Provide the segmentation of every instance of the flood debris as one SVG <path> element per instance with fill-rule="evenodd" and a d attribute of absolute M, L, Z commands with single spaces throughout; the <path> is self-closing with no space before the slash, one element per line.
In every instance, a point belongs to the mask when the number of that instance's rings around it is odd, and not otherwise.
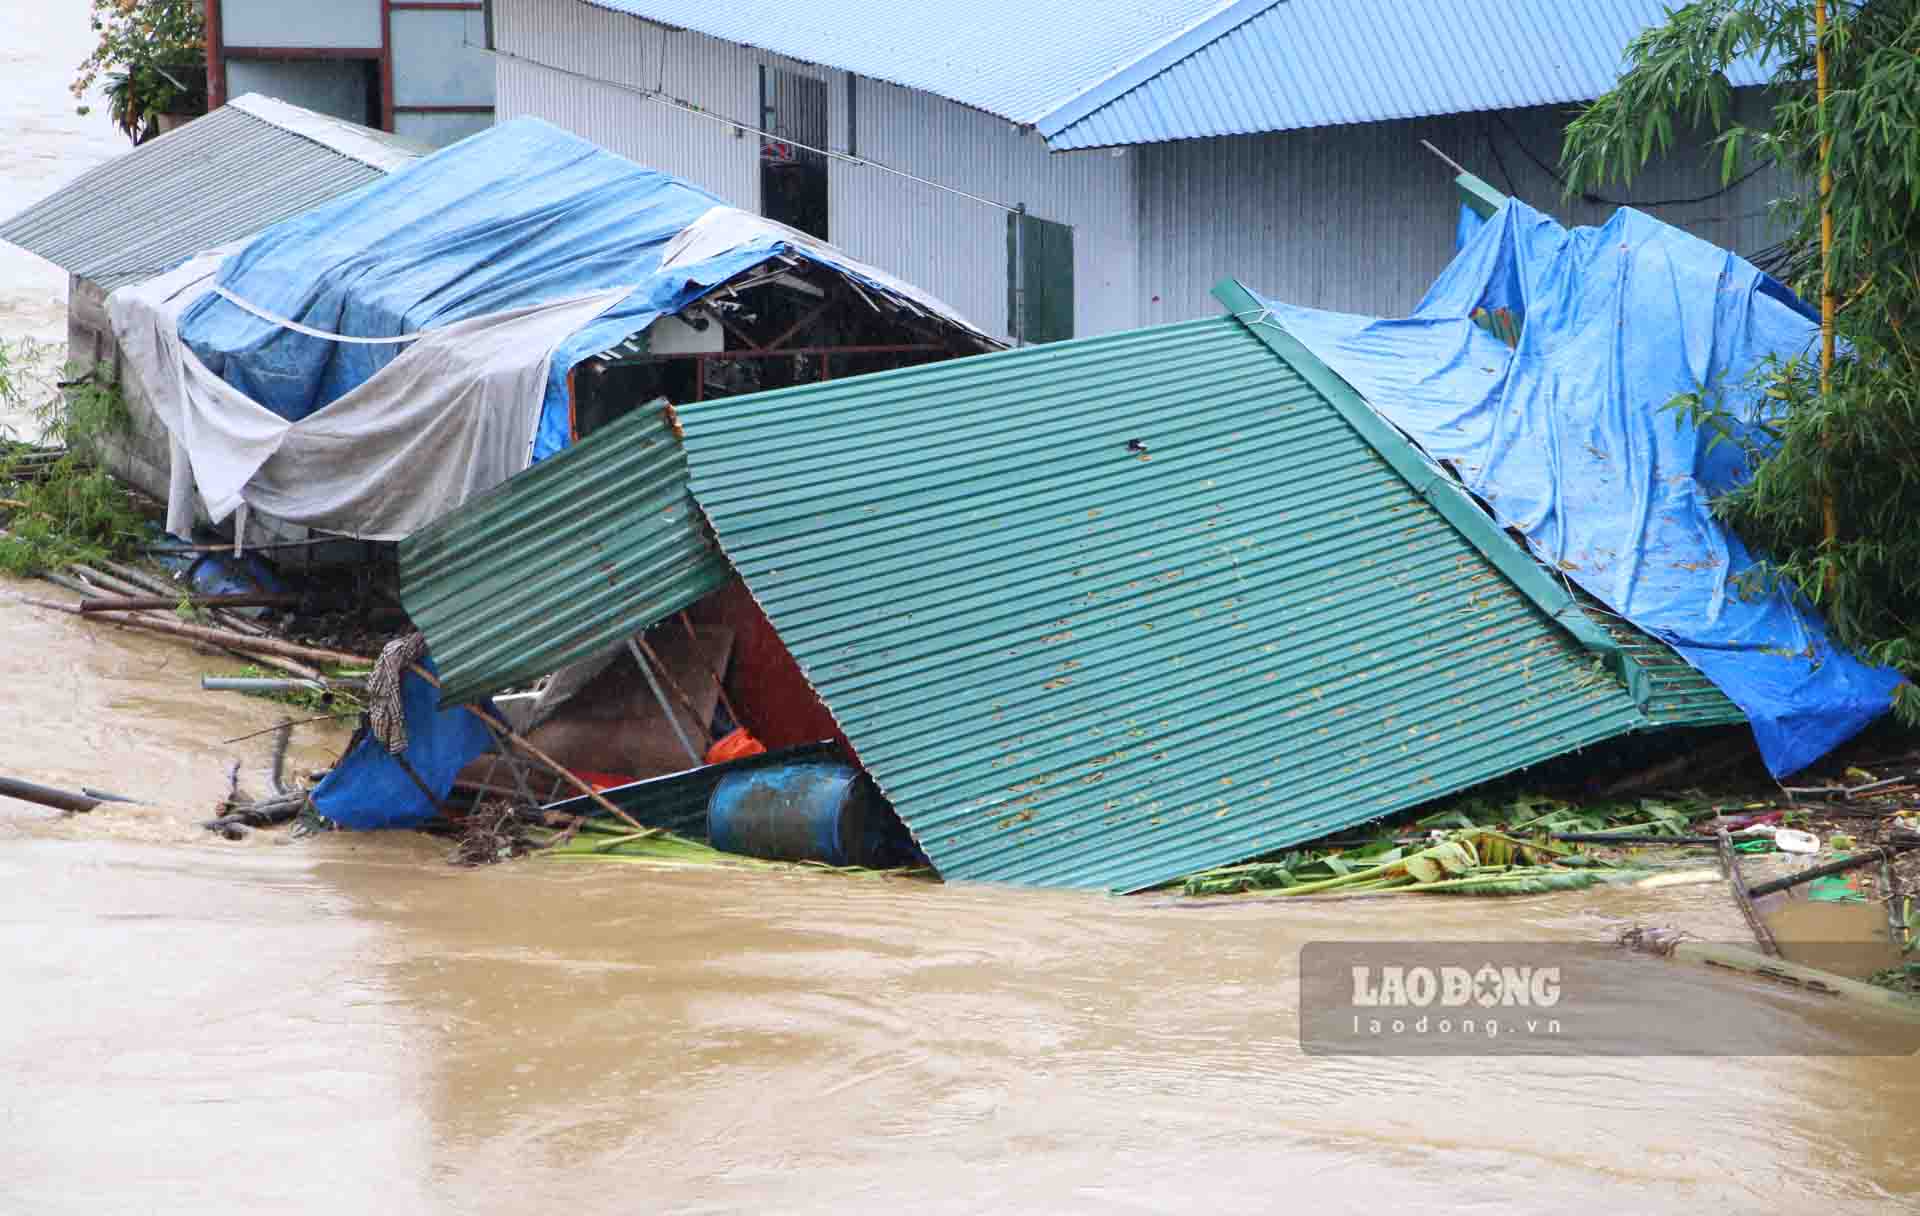
<path fill-rule="evenodd" d="M 1594 241 L 1464 178 L 1463 247 L 1412 320 L 1353 323 L 1221 282 L 1215 319 L 1012 350 L 910 283 L 537 122 L 520 119 L 378 177 L 356 194 L 111 295 L 129 409 L 168 438 L 165 525 L 133 540 L 167 575 L 89 550 L 44 572 L 83 602 L 22 601 L 243 656 L 286 674 L 207 677 L 205 689 L 318 700 L 360 720 L 346 751 L 312 788 L 228 800 L 208 828 L 231 835 L 287 821 L 456 833 L 456 861 L 726 854 L 866 871 L 930 866 L 944 878 L 1209 896 L 1532 895 L 1674 876 L 1712 846 L 1759 941 L 1768 933 L 1742 858 L 1812 846 L 1796 815 L 1914 793 L 1920 764 L 1787 789 L 1788 806 L 1619 797 L 1720 776 L 1757 755 L 1776 779 L 1805 771 L 1887 709 L 1891 675 L 1831 646 L 1818 619 L 1770 590 L 1729 601 L 1724 588 L 1751 564 L 1691 478 L 1654 478 L 1628 461 L 1694 469 L 1713 451 L 1709 436 L 1653 416 L 1655 394 L 1620 395 L 1620 359 L 1651 384 L 1692 377 L 1691 348 L 1725 349 L 1734 375 L 1777 354 L 1805 319 L 1771 291 L 1737 318 L 1715 307 L 1727 280 L 1752 289 L 1757 270 L 1647 217 L 1622 211 Z M 1602 799 L 1474 801 L 1474 790 L 1627 740 L 1647 751 L 1591 780 Z M 1579 399 L 1587 452 L 1548 447 L 1553 425 L 1498 426 L 1486 403 L 1535 422 Z M 320 612 L 312 570 L 331 549 L 344 612 Z M 1473 357 L 1411 380 L 1434 332 Z M 1626 325 L 1588 326 L 1578 293 L 1607 298 Z M 274 300 L 326 301 L 320 312 L 278 316 Z M 434 285 L 415 299 L 389 298 L 401 279 Z M 25 454 L 27 482 L 59 464 Z"/>
<path fill-rule="evenodd" d="M 1741 973 L 1807 993 L 1866 1006 L 1920 1019 L 1920 999 L 1884 986 L 1851 979 L 1828 971 L 1727 944 L 1703 941 L 1677 930 L 1637 926 L 1624 932 L 1618 940 L 1623 947 L 1682 961 Z"/>
<path fill-rule="evenodd" d="M 85 793 L 77 793 L 9 777 L 0 776 L 0 796 L 21 800 L 73 813 L 89 812 L 109 799 Z"/>
<path fill-rule="evenodd" d="M 1297 865 L 1256 864 L 1222 868 L 1191 876 L 1182 885 L 1187 895 L 1240 894 L 1263 889 L 1277 896 L 1346 895 L 1393 893 L 1499 896 L 1531 895 L 1576 890 L 1608 882 L 1627 882 L 1646 877 L 1648 871 L 1616 865 L 1536 841 L 1531 842 L 1484 829 L 1454 831 L 1423 847 L 1392 844 L 1314 858 Z"/>

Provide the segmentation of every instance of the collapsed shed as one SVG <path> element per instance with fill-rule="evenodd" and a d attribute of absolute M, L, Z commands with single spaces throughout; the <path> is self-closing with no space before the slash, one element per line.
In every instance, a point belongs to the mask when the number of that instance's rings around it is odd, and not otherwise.
<path fill-rule="evenodd" d="M 500 125 L 267 230 L 238 250 L 206 252 L 166 274 L 115 293 L 109 306 L 132 380 L 175 441 L 168 527 L 183 533 L 197 510 L 216 523 L 246 509 L 340 535 L 395 541 L 532 464 L 550 457 L 654 394 L 697 400 L 991 350 L 998 344 L 927 294 L 813 239 L 726 206 L 709 194 L 530 119 Z"/>
<path fill-rule="evenodd" d="M 655 624 L 740 579 L 849 747 L 947 878 L 1135 890 L 1321 836 L 1619 735 L 1671 725 L 1741 721 L 1741 712 L 1661 644 L 1592 606 L 1526 554 L 1449 478 L 1296 341 L 1256 319 L 1243 288 L 1222 290 L 1234 315 L 714 403 L 644 411 L 402 545 L 403 597 L 442 666 L 446 703 L 484 695 Z M 586 510 L 541 510 L 541 499 L 562 485 Z"/>

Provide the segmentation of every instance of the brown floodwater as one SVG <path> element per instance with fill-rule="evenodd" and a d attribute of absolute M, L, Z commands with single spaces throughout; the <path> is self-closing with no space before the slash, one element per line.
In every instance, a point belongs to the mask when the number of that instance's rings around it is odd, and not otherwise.
<path fill-rule="evenodd" d="M 110 789 L 152 801 L 71 817 L 0 799 L 0 1213 L 393 1213 L 1349 1211 L 1883 1212 L 1912 1206 L 1920 1185 L 1920 1060 L 1835 1053 L 1906 1043 L 1882 1024 L 1736 977 L 1709 977 L 1715 995 L 1750 1000 L 1762 1037 L 1791 1054 L 1765 1057 L 1371 1059 L 1303 1056 L 1297 1040 L 1299 950 L 1330 938 L 1600 942 L 1639 922 L 1737 942 L 1746 932 L 1720 884 L 1587 892 L 1535 899 L 1213 904 L 823 876 L 525 862 L 475 872 L 449 868 L 441 845 L 410 833 L 218 841 L 197 828 L 238 762 L 244 788 L 264 788 L 269 740 L 223 741 L 273 726 L 278 706 L 198 689 L 198 676 L 233 665 L 180 646 L 0 600 L 0 774 Z M 75 117 L 63 81 L 85 50 L 85 0 L 0 0 L 0 213 L 10 213 L 119 148 L 101 119 Z M 60 335 L 62 274 L 0 247 L 0 338 Z M 1681 984 L 1644 984 L 1649 1042 L 1711 1018 Z M 342 746 L 341 727 L 299 727 L 294 768 L 322 767 Z M 1647 976 L 1676 976 L 1679 965 L 1646 959 Z"/>
<path fill-rule="evenodd" d="M 264 784 L 268 740 L 220 741 L 276 722 L 278 706 L 197 691 L 197 675 L 221 664 L 175 645 L 0 601 L 0 686 L 8 690 L 0 770 L 48 782 L 116 787 L 159 803 L 65 816 L 10 802 L 0 815 L 0 1212 L 322 1212 L 445 1213 L 1174 1211 L 1209 1207 L 1377 1210 L 1888 1211 L 1920 1191 L 1912 1115 L 1920 1106 L 1920 1060 L 1815 1052 L 1908 1041 L 1871 1019 L 1729 976 L 1788 1056 L 1739 1057 L 1377 1059 L 1303 1056 L 1297 1040 L 1298 951 L 1313 939 L 1604 941 L 1635 922 L 1739 940 L 1740 920 L 1718 883 L 1508 900 L 1194 903 L 806 874 L 520 862 L 477 872 L 448 867 L 441 843 L 409 833 L 218 841 L 196 828 L 236 759 L 254 789 Z M 298 765 L 325 764 L 343 730 L 302 726 Z M 1691 1007 L 1651 988 L 1648 1029 L 1685 1024 Z"/>

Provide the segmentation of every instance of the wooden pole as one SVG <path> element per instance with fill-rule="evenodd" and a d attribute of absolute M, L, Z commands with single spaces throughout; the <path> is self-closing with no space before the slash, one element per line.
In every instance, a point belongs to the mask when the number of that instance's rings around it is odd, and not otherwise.
<path fill-rule="evenodd" d="M 272 638 L 243 635 L 223 630 L 191 625 L 133 613 L 89 613 L 89 615 L 115 623 L 201 642 L 241 652 L 276 655 L 306 662 L 363 668 L 371 666 L 373 660 L 366 657 L 322 648 L 304 646 Z M 80 615 L 77 607 L 15 593 L 8 594 L 17 601 L 74 615 Z"/>
<path fill-rule="evenodd" d="M 94 614 L 104 612 L 124 612 L 174 608 L 183 602 L 192 607 L 295 607 L 300 603 L 300 596 L 286 594 L 237 593 L 200 596 L 185 595 L 170 597 L 148 596 L 129 596 L 121 599 L 91 598 L 82 600 L 78 607 L 82 614 Z"/>
<path fill-rule="evenodd" d="M 461 707 L 477 718 L 500 738 L 510 742 L 517 748 L 537 761 L 610 813 L 643 833 L 654 834 L 660 830 L 647 828 L 602 795 L 589 784 L 493 716 L 475 705 L 469 704 Z M 436 677 L 418 664 L 411 664 L 408 669 L 437 689 L 442 687 Z"/>

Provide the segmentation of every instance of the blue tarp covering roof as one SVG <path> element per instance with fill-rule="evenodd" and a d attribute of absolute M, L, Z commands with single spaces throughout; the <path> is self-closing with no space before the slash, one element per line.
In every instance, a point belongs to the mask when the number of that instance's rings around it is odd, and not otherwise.
<path fill-rule="evenodd" d="M 1735 449 L 1664 408 L 1676 396 L 1718 384 L 1738 419 L 1752 421 L 1765 401 L 1742 381 L 1768 357 L 1803 355 L 1817 344 L 1818 324 L 1793 294 L 1739 257 L 1634 210 L 1622 209 L 1603 227 L 1570 229 L 1511 199 L 1475 232 L 1409 319 L 1383 320 L 1262 302 L 1278 322 L 1353 385 L 1370 405 L 1455 471 L 1505 526 L 1521 533 L 1538 558 L 1680 653 L 1748 714 L 1764 759 L 1776 776 L 1802 769 L 1885 712 L 1901 677 L 1836 649 L 1814 611 L 1782 590 L 1746 598 L 1733 583 L 1756 559 L 1710 512 L 1710 497 L 1736 484 L 1746 472 Z M 1476 310 L 1505 308 L 1523 318 L 1515 349 L 1470 319 Z"/>
<path fill-rule="evenodd" d="M 675 252 L 675 241 L 724 204 L 716 197 L 674 176 L 647 169 L 536 119 L 522 118 L 486 130 L 389 177 L 266 230 L 223 266 L 218 285 L 263 311 L 331 334 L 380 338 L 439 328 L 458 321 L 622 288 L 631 294 L 563 342 L 553 357 L 532 455 L 538 461 L 569 443 L 566 376 L 574 366 L 698 299 L 705 291 L 776 253 L 788 253 L 833 267 L 893 300 L 905 298 L 957 325 L 972 328 L 937 302 L 852 259 L 753 217 Z M 182 314 L 179 335 L 213 373 L 289 421 L 304 418 L 365 382 L 405 347 L 398 345 L 350 345 L 304 335 L 258 319 L 220 296 L 207 295 Z"/>

